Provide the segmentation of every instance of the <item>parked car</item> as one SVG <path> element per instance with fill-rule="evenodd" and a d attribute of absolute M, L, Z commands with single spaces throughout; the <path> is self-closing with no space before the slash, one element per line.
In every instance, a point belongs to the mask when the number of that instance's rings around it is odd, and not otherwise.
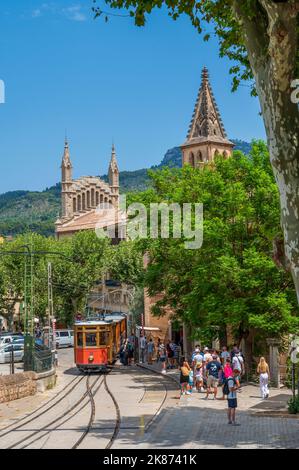
<path fill-rule="evenodd" d="M 11 353 L 13 347 L 14 355 L 14 362 L 23 362 L 24 354 L 24 345 L 22 344 L 12 343 L 10 344 L 5 344 L 0 347 L 0 363 L 9 363 L 11 360 Z"/>
<path fill-rule="evenodd" d="M 11 333 L 9 334 L 5 334 L 0 336 L 0 346 L 11 343 L 15 340 L 19 339 L 23 339 L 23 336 L 20 334 L 15 333 Z"/>
<path fill-rule="evenodd" d="M 57 348 L 66 347 L 73 347 L 74 345 L 74 334 L 73 330 L 63 329 L 65 330 L 56 330 L 56 346 Z"/>

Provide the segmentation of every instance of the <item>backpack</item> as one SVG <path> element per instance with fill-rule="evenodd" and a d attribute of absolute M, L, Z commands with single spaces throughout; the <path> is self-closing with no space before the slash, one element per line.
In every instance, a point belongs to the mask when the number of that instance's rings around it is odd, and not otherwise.
<path fill-rule="evenodd" d="M 236 382 L 236 381 L 234 377 L 229 377 L 224 380 L 223 395 L 228 395 L 230 392 L 228 385 L 228 381 L 231 380 L 233 380 L 235 386 Z"/>

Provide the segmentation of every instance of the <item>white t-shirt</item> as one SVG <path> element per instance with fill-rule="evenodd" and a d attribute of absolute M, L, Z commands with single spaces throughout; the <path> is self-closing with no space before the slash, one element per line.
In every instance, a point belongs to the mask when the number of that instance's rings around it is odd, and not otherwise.
<path fill-rule="evenodd" d="M 237 369 L 238 370 L 241 372 L 242 370 L 242 366 L 244 362 L 242 357 L 237 355 L 233 357 L 232 362 L 232 369 L 235 370 Z"/>
<path fill-rule="evenodd" d="M 140 340 L 140 345 L 141 349 L 145 349 L 147 342 L 145 337 L 141 337 Z"/>
<path fill-rule="evenodd" d="M 200 353 L 196 353 L 196 355 L 194 355 L 193 360 L 195 364 L 199 362 L 201 363 L 203 359 L 202 355 Z"/>

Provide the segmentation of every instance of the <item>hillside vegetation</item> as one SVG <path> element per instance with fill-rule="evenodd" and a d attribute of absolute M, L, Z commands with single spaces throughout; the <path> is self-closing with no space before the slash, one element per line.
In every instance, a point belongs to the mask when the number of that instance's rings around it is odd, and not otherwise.
<path fill-rule="evenodd" d="M 41 192 L 21 191 L 12 191 L 0 195 L 0 235 L 6 236 L 20 234 L 28 231 L 32 231 L 44 235 L 54 235 L 54 223 L 60 212 L 60 194 L 61 186 L 59 182 L 58 184 Z M 120 190 L 122 193 L 135 191 L 141 191 L 149 187 L 150 181 L 148 175 L 148 169 L 141 169 L 134 171 L 124 171 L 120 172 Z M 181 167 L 181 151 L 179 147 L 175 147 L 168 150 L 160 164 L 150 169 L 160 169 L 166 166 L 172 168 Z M 236 150 L 241 150 L 245 155 L 249 153 L 251 146 L 249 143 L 238 140 L 234 140 Z M 103 175 L 102 178 L 107 182 L 107 175 Z"/>

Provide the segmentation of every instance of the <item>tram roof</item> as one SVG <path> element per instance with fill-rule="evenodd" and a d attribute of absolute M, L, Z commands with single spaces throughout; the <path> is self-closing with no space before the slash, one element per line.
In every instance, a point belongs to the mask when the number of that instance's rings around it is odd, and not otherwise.
<path fill-rule="evenodd" d="M 75 322 L 76 327 L 77 326 L 81 326 L 90 325 L 92 326 L 109 324 L 113 323 L 117 323 L 121 321 L 126 318 L 126 314 L 118 314 L 116 315 L 111 314 L 107 315 L 104 315 L 106 316 L 102 319 L 79 320 Z"/>

